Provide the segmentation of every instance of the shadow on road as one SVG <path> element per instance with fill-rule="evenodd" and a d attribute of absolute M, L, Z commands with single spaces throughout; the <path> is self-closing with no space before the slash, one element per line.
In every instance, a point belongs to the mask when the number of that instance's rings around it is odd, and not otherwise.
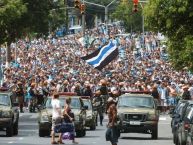
<path fill-rule="evenodd" d="M 120 137 L 120 139 L 127 140 L 155 140 L 147 137 L 146 137 Z M 172 138 L 170 137 L 160 137 L 156 140 L 172 140 Z"/>
<path fill-rule="evenodd" d="M 99 138 L 100 136 L 88 136 L 87 135 L 84 137 L 83 138 Z M 82 138 L 82 137 L 81 137 Z"/>

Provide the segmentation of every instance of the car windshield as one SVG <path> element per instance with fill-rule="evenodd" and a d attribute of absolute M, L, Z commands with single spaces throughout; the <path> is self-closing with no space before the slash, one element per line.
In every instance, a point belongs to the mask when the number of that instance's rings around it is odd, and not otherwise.
<path fill-rule="evenodd" d="M 83 100 L 84 105 L 88 106 L 88 110 L 92 110 L 92 106 L 90 101 L 85 99 L 86 100 Z"/>
<path fill-rule="evenodd" d="M 153 98 L 149 97 L 129 96 L 120 96 L 119 99 L 118 103 L 118 107 L 126 107 L 137 108 L 135 107 L 140 108 L 154 108 L 154 105 Z"/>
<path fill-rule="evenodd" d="M 7 106 L 9 106 L 10 105 L 10 101 L 8 95 L 0 94 L 0 105 Z"/>
<path fill-rule="evenodd" d="M 71 101 L 71 109 L 80 109 L 81 107 L 80 100 L 77 98 L 73 98 L 72 96 Z M 52 99 L 50 98 L 48 98 L 45 105 L 46 105 L 46 108 L 52 108 L 52 104 L 51 103 Z M 65 97 L 61 97 L 60 99 L 59 97 L 60 103 L 60 105 L 63 109 L 65 105 Z"/>

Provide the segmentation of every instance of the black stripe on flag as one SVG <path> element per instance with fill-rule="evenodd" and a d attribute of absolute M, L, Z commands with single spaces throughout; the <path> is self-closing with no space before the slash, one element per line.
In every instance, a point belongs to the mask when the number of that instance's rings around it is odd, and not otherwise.
<path fill-rule="evenodd" d="M 118 48 L 115 49 L 115 50 L 102 61 L 99 66 L 95 67 L 96 69 L 101 70 L 107 65 L 114 59 L 118 56 L 119 52 L 118 54 Z"/>
<path fill-rule="evenodd" d="M 86 60 L 90 59 L 98 55 L 100 51 L 100 49 L 98 49 L 92 53 L 85 56 L 81 57 L 81 59 Z"/>

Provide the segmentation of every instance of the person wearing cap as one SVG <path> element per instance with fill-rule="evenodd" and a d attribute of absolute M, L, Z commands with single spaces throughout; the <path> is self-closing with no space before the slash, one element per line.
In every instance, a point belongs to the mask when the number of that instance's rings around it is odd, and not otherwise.
<path fill-rule="evenodd" d="M 107 109 L 108 121 L 106 135 L 106 141 L 110 141 L 112 145 L 117 145 L 119 136 L 120 136 L 120 133 L 117 127 L 117 112 L 116 103 L 112 97 L 109 97 L 107 101 L 107 107 L 108 107 Z"/>
<path fill-rule="evenodd" d="M 82 90 L 82 95 L 85 96 L 90 96 L 92 98 L 93 97 L 93 93 L 91 89 L 90 84 L 87 80 L 84 85 L 84 88 Z"/>
<path fill-rule="evenodd" d="M 189 87 L 189 86 L 184 84 L 182 87 L 183 90 L 182 97 L 183 100 L 191 100 L 191 96 L 189 90 L 188 91 Z"/>
<path fill-rule="evenodd" d="M 109 96 L 107 84 L 109 83 L 104 79 L 101 79 L 100 82 L 100 86 L 99 91 L 100 89 L 102 99 L 104 100 L 103 109 L 104 110 L 106 110 L 106 104 L 108 103 L 106 103 Z"/>
<path fill-rule="evenodd" d="M 24 97 L 24 89 L 22 83 L 23 82 L 18 81 L 16 87 L 15 91 L 16 95 L 16 96 L 18 99 L 19 104 L 20 112 L 23 113 Z"/>
<path fill-rule="evenodd" d="M 98 115 L 100 120 L 100 124 L 102 127 L 103 123 L 103 117 L 104 119 L 103 114 L 103 107 L 104 101 L 102 97 L 101 98 L 101 94 L 100 90 L 97 90 L 92 98 L 92 102 L 93 106 L 97 113 L 96 118 L 96 126 L 98 126 L 98 122 L 97 124 L 98 120 Z"/>
<path fill-rule="evenodd" d="M 36 84 L 35 83 L 31 83 L 30 90 L 29 88 L 29 93 L 31 97 L 31 99 L 29 103 L 29 111 L 31 112 L 35 112 L 35 110 L 37 102 L 36 89 Z"/>
<path fill-rule="evenodd" d="M 112 86 L 111 91 L 109 94 L 109 98 L 107 99 L 111 99 L 111 97 L 116 104 L 118 100 L 118 97 L 120 94 L 119 90 L 117 89 L 119 88 L 113 87 Z M 108 108 L 109 107 L 105 108 L 108 109 Z M 108 102 L 108 100 L 106 101 Z M 109 103 L 107 103 L 107 104 L 108 104 Z"/>
<path fill-rule="evenodd" d="M 63 83 L 63 85 L 62 83 L 59 89 L 59 92 L 69 92 L 68 85 L 69 84 L 68 80 L 65 80 Z"/>

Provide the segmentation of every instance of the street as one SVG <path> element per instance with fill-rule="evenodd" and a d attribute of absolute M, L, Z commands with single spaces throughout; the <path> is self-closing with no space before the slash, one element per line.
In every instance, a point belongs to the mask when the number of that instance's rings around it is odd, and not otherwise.
<path fill-rule="evenodd" d="M 5 136 L 5 132 L 0 132 L 0 145 L 12 144 L 15 145 L 43 145 L 50 144 L 50 137 L 46 137 L 40 138 L 38 135 L 38 125 L 37 121 L 38 113 L 30 113 L 24 112 L 26 113 L 20 114 L 19 128 L 19 132 L 18 136 L 11 137 L 7 137 Z M 158 140 L 152 140 L 150 139 L 150 135 L 142 134 L 121 134 L 118 145 L 172 145 L 172 135 L 170 125 L 171 118 L 168 115 L 166 116 L 160 116 Z M 105 141 L 105 124 L 104 126 L 100 126 L 94 131 L 89 131 L 89 129 L 86 133 L 86 136 L 82 138 L 77 138 L 77 142 L 78 141 L 80 145 L 90 145 L 94 144 L 101 145 L 110 145 L 110 143 Z M 72 142 L 70 141 L 66 141 L 65 144 L 72 144 Z M 106 123 L 107 119 L 105 119 Z"/>

